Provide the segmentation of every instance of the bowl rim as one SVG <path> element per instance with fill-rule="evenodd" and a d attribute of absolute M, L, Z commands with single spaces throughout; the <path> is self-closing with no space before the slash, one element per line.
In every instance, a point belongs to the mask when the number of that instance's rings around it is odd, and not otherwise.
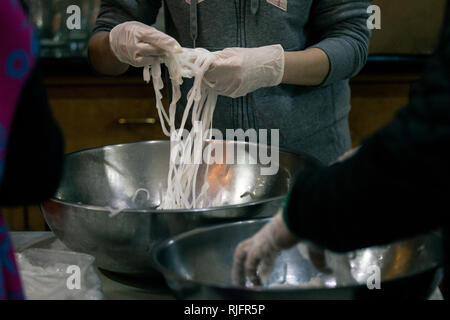
<path fill-rule="evenodd" d="M 228 285 L 213 283 L 205 281 L 198 281 L 186 278 L 178 274 L 171 271 L 160 263 L 157 257 L 158 253 L 163 249 L 178 240 L 187 237 L 191 235 L 200 233 L 205 230 L 213 230 L 222 227 L 246 223 L 256 222 L 266 220 L 268 221 L 272 218 L 268 217 L 268 218 L 255 219 L 228 223 L 219 224 L 207 227 L 201 227 L 182 233 L 158 243 L 151 249 L 150 253 L 155 269 L 162 274 L 167 282 L 169 277 L 176 280 L 195 285 L 197 285 L 229 291 L 242 291 L 250 293 L 263 293 L 267 291 L 267 288 L 256 286 L 252 288 L 234 285 L 235 284 Z M 274 288 L 270 289 L 270 293 L 304 290 L 323 290 L 328 288 L 303 288 L 288 287 L 284 288 Z"/>
<path fill-rule="evenodd" d="M 141 208 L 137 209 L 127 208 L 120 211 L 120 213 L 136 213 L 134 214 L 153 213 L 165 214 L 186 213 L 192 214 L 199 213 L 211 212 L 230 209 L 257 206 L 269 202 L 284 200 L 287 194 L 283 195 L 259 200 L 244 203 L 204 208 L 184 209 L 168 209 L 146 208 Z M 121 147 L 136 144 L 158 144 L 171 142 L 169 140 L 158 139 L 160 140 L 149 140 L 125 143 L 112 144 L 81 149 L 67 153 L 64 158 L 85 152 L 99 150 L 114 147 Z M 72 207 L 101 212 L 110 213 L 110 210 L 106 207 L 102 206 L 71 202 L 66 200 L 60 199 L 54 195 L 47 200 L 41 203 L 41 207 L 48 203 L 53 202 Z M 323 167 L 323 163 L 315 157 L 303 152 L 294 152 L 282 147 L 277 147 L 279 151 L 296 155 L 297 156 L 306 158 L 310 163 L 316 166 L 316 168 Z M 234 143 L 254 145 L 255 144 L 243 141 L 219 140 L 214 139 L 214 140 L 207 139 L 206 141 L 213 141 L 229 143 L 234 142 Z M 256 144 L 258 145 L 267 146 L 263 144 Z"/>
<path fill-rule="evenodd" d="M 256 287 L 251 288 L 232 284 L 228 285 L 220 284 L 204 281 L 195 280 L 186 278 L 164 267 L 157 257 L 160 252 L 178 240 L 189 237 L 193 235 L 201 233 L 207 230 L 209 231 L 226 227 L 230 227 L 241 224 L 250 224 L 260 222 L 264 222 L 263 226 L 274 217 L 266 217 L 255 219 L 232 222 L 227 222 L 210 226 L 201 227 L 190 230 L 161 241 L 154 246 L 150 251 L 150 255 L 155 269 L 163 275 L 167 282 L 169 277 L 178 281 L 191 284 L 230 291 L 236 291 L 252 293 L 263 293 L 269 291 L 272 293 L 292 291 L 300 291 L 340 290 L 364 287 L 364 284 L 357 284 L 332 288 L 324 287 L 303 288 L 299 287 L 274 288 Z M 393 278 L 382 280 L 383 283 L 389 283 L 410 278 L 414 276 L 434 269 L 438 269 L 443 267 L 443 263 L 434 261 L 429 268 L 414 272 L 409 273 Z M 435 230 L 418 234 L 415 236 L 394 241 L 386 245 L 391 245 L 395 243 L 406 241 L 410 241 L 418 237 L 425 236 L 433 236 L 442 240 L 442 232 Z M 368 247 L 350 251 L 366 250 L 366 249 L 383 247 L 385 245 L 374 245 Z"/>

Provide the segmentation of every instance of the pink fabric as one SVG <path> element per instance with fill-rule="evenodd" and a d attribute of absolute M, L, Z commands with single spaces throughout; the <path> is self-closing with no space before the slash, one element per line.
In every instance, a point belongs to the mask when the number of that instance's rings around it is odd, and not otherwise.
<path fill-rule="evenodd" d="M 22 288 L 20 276 L 18 272 L 13 249 L 8 233 L 6 225 L 4 223 L 2 215 L 0 213 L 0 300 L 8 299 L 11 300 L 21 300 L 25 298 Z"/>
<path fill-rule="evenodd" d="M 31 26 L 18 0 L 0 0 L 0 113 L 0 181 L 2 179 L 7 150 L 7 143 L 15 108 L 19 98 L 22 89 L 26 82 L 29 75 L 35 64 L 38 45 Z M 19 275 L 17 269 L 13 250 L 5 223 L 0 212 L 0 299 L 22 299 L 24 298 Z"/>

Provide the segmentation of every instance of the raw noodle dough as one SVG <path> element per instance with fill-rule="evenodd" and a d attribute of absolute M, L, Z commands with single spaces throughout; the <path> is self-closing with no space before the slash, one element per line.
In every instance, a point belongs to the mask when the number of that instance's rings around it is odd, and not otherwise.
<path fill-rule="evenodd" d="M 172 54 L 156 59 L 156 63 L 144 68 L 144 80 L 149 82 L 152 77 L 156 100 L 156 105 L 163 132 L 170 137 L 170 161 L 168 177 L 168 186 L 159 209 L 175 209 L 198 208 L 205 204 L 205 196 L 209 186 L 206 180 L 208 173 L 207 168 L 204 177 L 204 182 L 198 195 L 196 188 L 198 171 L 202 160 L 205 147 L 205 133 L 212 128 L 212 121 L 217 99 L 217 94 L 203 79 L 204 74 L 216 58 L 211 52 L 201 48 L 193 49 L 183 48 L 182 53 Z M 194 83 L 187 95 L 187 103 L 185 107 L 180 127 L 175 128 L 175 116 L 177 103 L 181 97 L 180 86 L 184 78 L 194 78 Z M 164 86 L 161 77 L 161 66 L 162 62 L 167 66 L 172 84 L 172 100 L 169 107 L 169 115 L 163 107 L 161 90 Z M 187 136 L 181 137 L 190 111 L 192 111 L 191 123 L 192 128 Z M 207 163 L 209 163 L 211 155 L 211 149 L 207 147 Z"/>

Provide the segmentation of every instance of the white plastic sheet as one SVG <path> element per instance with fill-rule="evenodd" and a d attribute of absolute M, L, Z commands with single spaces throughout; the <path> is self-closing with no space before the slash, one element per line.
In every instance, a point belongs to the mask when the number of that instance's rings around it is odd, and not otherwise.
<path fill-rule="evenodd" d="M 25 293 L 26 298 L 30 300 L 99 300 L 104 298 L 102 291 L 102 285 L 100 280 L 93 267 L 94 257 L 85 254 L 68 251 L 34 248 L 29 248 L 20 253 L 16 253 L 16 257 Z"/>

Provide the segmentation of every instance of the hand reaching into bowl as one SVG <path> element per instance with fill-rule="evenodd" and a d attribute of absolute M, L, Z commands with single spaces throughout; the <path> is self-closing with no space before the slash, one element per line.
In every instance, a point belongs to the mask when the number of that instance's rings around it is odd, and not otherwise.
<path fill-rule="evenodd" d="M 289 231 L 282 217 L 282 212 L 280 212 L 257 233 L 252 237 L 239 243 L 235 251 L 234 256 L 232 270 L 232 281 L 234 285 L 242 286 L 246 286 L 246 281 L 248 278 L 252 285 L 260 286 L 267 282 L 273 270 L 275 259 L 282 250 L 288 249 L 301 241 L 296 235 Z M 332 274 L 333 270 L 327 265 L 323 248 L 319 247 L 312 243 L 309 243 L 302 246 L 306 251 L 300 253 L 311 262 L 318 271 L 327 274 Z"/>
<path fill-rule="evenodd" d="M 247 278 L 253 285 L 260 285 L 268 280 L 273 269 L 275 260 L 277 256 L 282 250 L 287 249 L 296 244 L 299 240 L 294 234 L 289 231 L 282 217 L 281 211 L 257 233 L 252 237 L 240 243 L 237 247 L 234 256 L 232 271 L 232 280 L 234 285 L 245 286 Z"/>

